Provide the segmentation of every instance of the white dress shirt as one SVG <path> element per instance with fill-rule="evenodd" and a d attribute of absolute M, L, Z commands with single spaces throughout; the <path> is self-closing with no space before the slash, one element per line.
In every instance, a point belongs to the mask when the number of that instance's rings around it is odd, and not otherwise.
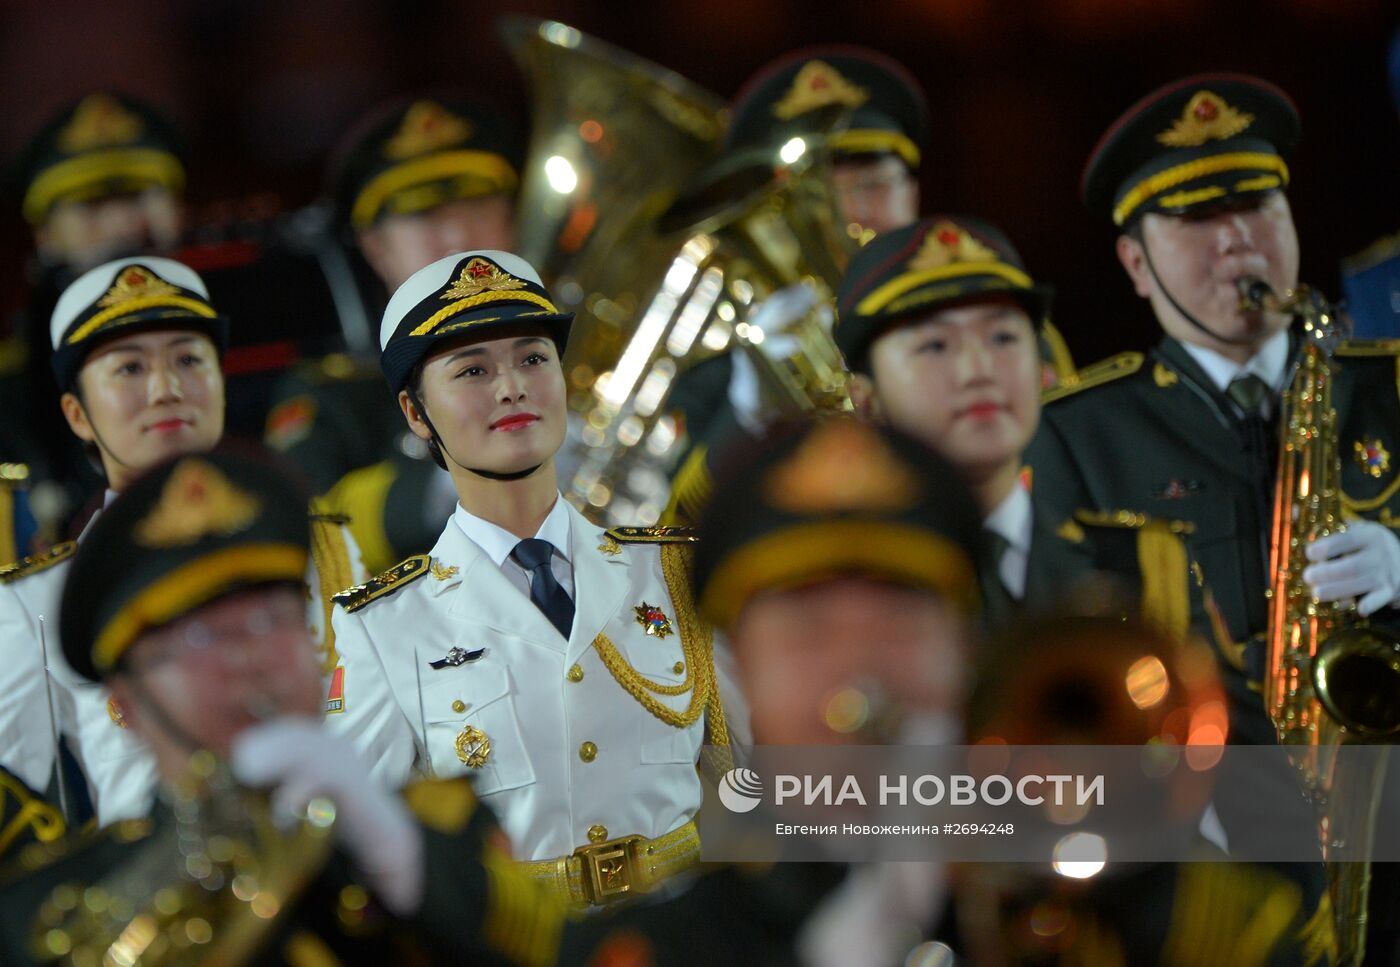
<path fill-rule="evenodd" d="M 998 569 L 1007 591 L 1018 601 L 1024 599 L 1033 524 L 1033 512 L 1030 494 L 1018 479 L 1009 495 L 984 519 L 983 527 L 1001 536 L 1009 544 L 998 563 Z"/>
<path fill-rule="evenodd" d="M 530 596 L 531 574 L 511 556 L 521 539 L 498 525 L 469 513 L 459 502 L 455 507 L 453 519 L 463 532 L 502 572 L 513 585 L 520 589 L 528 600 Z M 534 537 L 549 542 L 554 549 L 551 559 L 551 570 L 556 580 L 572 599 L 574 595 L 573 567 L 570 558 L 570 519 L 562 498 L 558 497 Z"/>
<path fill-rule="evenodd" d="M 1182 345 L 1221 392 L 1226 392 L 1231 382 L 1245 375 L 1257 375 L 1270 389 L 1272 395 L 1264 401 L 1264 416 L 1271 416 L 1276 397 L 1282 391 L 1284 382 L 1287 377 L 1289 337 L 1286 329 L 1269 338 L 1246 363 L 1240 364 L 1211 349 L 1183 341 Z"/>

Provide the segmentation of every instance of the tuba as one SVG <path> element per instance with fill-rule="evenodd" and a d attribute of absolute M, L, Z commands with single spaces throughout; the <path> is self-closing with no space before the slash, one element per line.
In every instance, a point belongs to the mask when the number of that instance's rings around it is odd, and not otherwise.
<path fill-rule="evenodd" d="M 333 809 L 320 800 L 308 811 L 313 819 L 286 833 L 274 826 L 267 796 L 236 786 L 227 770 L 207 751 L 193 755 L 188 777 L 176 787 L 171 807 L 175 817 L 141 842 L 123 862 L 95 883 L 66 883 L 53 889 L 41 905 L 33 930 L 32 953 L 37 962 L 68 965 L 138 965 L 148 967 L 233 967 L 250 962 L 273 932 L 280 919 L 321 870 L 330 855 Z M 147 822 L 118 823 L 112 834 L 119 841 L 139 838 L 149 830 Z"/>
<path fill-rule="evenodd" d="M 1280 413 L 1280 445 L 1271 534 L 1269 609 L 1264 697 L 1266 708 L 1318 814 L 1319 838 L 1327 871 L 1341 965 L 1360 964 L 1364 954 L 1370 875 L 1369 863 L 1385 769 L 1384 757 L 1372 768 L 1338 753 L 1344 743 L 1394 742 L 1400 728 L 1400 641 L 1361 620 L 1352 602 L 1319 603 L 1301 577 L 1307 544 L 1315 538 L 1344 530 L 1336 415 L 1332 400 L 1333 370 L 1331 355 L 1338 337 L 1334 309 L 1316 292 L 1302 285 L 1279 297 L 1260 280 L 1241 280 L 1241 306 L 1287 313 L 1299 319 L 1303 344 Z"/>
<path fill-rule="evenodd" d="M 843 366 L 818 310 L 769 333 L 753 319 L 758 306 L 773 292 L 799 282 L 814 287 L 817 303 L 830 302 L 855 242 L 836 216 L 826 172 L 823 133 L 843 125 L 845 113 L 830 115 L 807 136 L 718 158 L 725 121 L 722 101 L 673 73 L 558 23 L 511 18 L 503 23 L 504 38 L 532 83 L 534 125 L 519 209 L 520 252 L 544 274 L 558 300 L 577 315 L 564 365 L 574 423 L 561 460 L 561 489 L 574 504 L 600 523 L 655 523 L 667 504 L 670 472 L 685 443 L 683 430 L 664 408 L 674 379 L 688 367 L 733 348 L 749 352 L 774 408 L 795 411 L 842 406 L 845 399 Z M 795 349 L 775 361 L 757 348 L 765 338 L 780 335 Z"/>

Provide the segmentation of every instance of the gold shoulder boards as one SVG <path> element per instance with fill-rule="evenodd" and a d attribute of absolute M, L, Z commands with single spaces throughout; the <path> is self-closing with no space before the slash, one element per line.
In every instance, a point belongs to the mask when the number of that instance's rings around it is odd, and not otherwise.
<path fill-rule="evenodd" d="M 606 532 L 606 536 L 621 544 L 694 544 L 699 542 L 699 538 L 694 528 L 673 526 L 635 527 L 627 526 L 609 528 Z"/>
<path fill-rule="evenodd" d="M 1346 274 L 1356 274 L 1375 267 L 1400 253 L 1400 232 L 1378 239 L 1366 248 L 1344 259 L 1342 263 L 1342 271 Z"/>
<path fill-rule="evenodd" d="M 1400 339 L 1354 339 L 1344 341 L 1338 344 L 1334 352 L 1338 356 L 1387 356 L 1400 355 Z"/>
<path fill-rule="evenodd" d="M 1074 513 L 1073 519 L 1081 524 L 1092 526 L 1138 529 L 1151 525 L 1164 526 L 1174 534 L 1188 534 L 1194 532 L 1195 526 L 1192 522 L 1162 518 L 1158 518 L 1136 512 L 1124 510 L 1112 511 L 1095 511 L 1081 508 Z"/>
<path fill-rule="evenodd" d="M 420 554 L 409 558 L 360 585 L 349 588 L 334 595 L 332 601 L 340 605 L 348 612 L 358 611 L 375 599 L 389 595 L 429 572 L 430 555 Z"/>
<path fill-rule="evenodd" d="M 1042 393 L 1042 403 L 1048 403 L 1073 395 L 1078 392 L 1102 385 L 1137 372 L 1143 364 L 1144 356 L 1139 352 L 1125 352 L 1099 362 L 1086 366 L 1057 386 Z"/>
<path fill-rule="evenodd" d="M 0 583 L 9 584 L 29 575 L 48 569 L 72 556 L 76 549 L 76 542 L 68 541 L 56 545 L 45 553 L 25 558 L 18 562 L 0 569 Z"/>

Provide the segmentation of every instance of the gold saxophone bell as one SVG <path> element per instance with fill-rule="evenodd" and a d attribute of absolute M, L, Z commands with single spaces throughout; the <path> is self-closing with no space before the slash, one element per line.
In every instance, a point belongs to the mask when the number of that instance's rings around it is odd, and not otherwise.
<path fill-rule="evenodd" d="M 1344 530 L 1337 416 L 1332 400 L 1333 370 L 1331 354 L 1339 335 L 1335 310 L 1317 291 L 1301 285 L 1278 297 L 1261 279 L 1243 279 L 1239 285 L 1244 306 L 1288 313 L 1298 320 L 1302 345 L 1280 413 L 1280 443 L 1271 528 L 1269 610 L 1264 698 L 1267 711 L 1317 811 L 1319 839 L 1327 869 L 1341 965 L 1359 964 L 1364 957 L 1370 875 L 1369 861 L 1385 769 L 1385 756 L 1367 767 L 1337 752 L 1343 744 L 1393 742 L 1400 733 L 1400 640 L 1361 619 L 1353 602 L 1317 602 L 1303 578 L 1307 546 L 1316 538 Z"/>

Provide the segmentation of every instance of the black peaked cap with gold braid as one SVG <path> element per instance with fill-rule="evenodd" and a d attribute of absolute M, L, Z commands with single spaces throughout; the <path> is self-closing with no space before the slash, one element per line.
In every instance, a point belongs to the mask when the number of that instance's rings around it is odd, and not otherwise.
<path fill-rule="evenodd" d="M 22 212 L 29 224 L 40 225 L 56 203 L 67 200 L 86 201 L 137 193 L 156 186 L 178 194 L 185 188 L 185 171 L 178 140 L 169 122 L 147 104 L 118 94 L 101 92 L 87 95 L 54 117 L 31 139 L 20 160 L 18 175 L 22 183 Z"/>
<path fill-rule="evenodd" d="M 222 355 L 228 344 L 228 321 L 212 307 L 204 281 L 192 269 L 174 260 L 149 255 L 114 260 L 90 270 L 71 283 L 58 298 L 50 319 L 51 365 L 59 386 L 67 390 L 91 350 L 109 339 L 155 329 L 193 330 L 208 335 Z"/>
<path fill-rule="evenodd" d="M 1035 283 L 1026 271 L 1018 251 L 997 227 L 968 216 L 935 215 L 876 237 L 854 256 L 839 286 L 834 337 L 852 371 L 865 371 L 870 344 L 883 332 L 902 321 L 931 312 L 948 305 L 992 295 L 1008 295 L 1022 304 L 1037 327 L 1048 318 L 1053 289 Z"/>
<path fill-rule="evenodd" d="M 955 468 L 912 437 L 840 416 L 815 422 L 777 427 L 762 439 L 745 437 L 720 462 L 716 488 L 700 523 L 693 568 L 696 601 L 705 617 L 724 630 L 732 629 L 747 601 L 758 592 L 796 587 L 843 575 L 859 575 L 932 590 L 969 609 L 977 599 L 974 560 L 981 527 L 981 513 Z"/>
<path fill-rule="evenodd" d="M 843 107 L 851 110 L 849 126 L 830 138 L 830 148 L 839 156 L 895 154 L 912 170 L 917 170 L 930 138 L 927 102 L 917 82 L 900 64 L 880 53 L 855 46 L 833 45 L 796 50 L 762 69 L 742 87 L 731 108 L 731 119 L 725 140 L 725 149 L 773 145 L 811 129 L 812 119 L 824 116 L 823 108 Z"/>
<path fill-rule="evenodd" d="M 1177 215 L 1234 198 L 1285 188 L 1289 180 L 1288 162 L 1300 136 L 1300 120 L 1294 104 L 1284 92 L 1268 82 L 1245 74 L 1194 75 L 1159 89 L 1132 106 L 1112 124 L 1091 153 L 1082 180 L 1082 194 L 1087 207 L 1126 228 L 1147 212 Z"/>
<path fill-rule="evenodd" d="M 520 331 L 539 330 L 553 340 L 562 359 L 574 313 L 559 310 L 534 269 L 524 259 L 506 252 L 483 250 L 448 256 L 417 271 L 396 290 L 386 308 L 380 329 L 381 367 L 393 393 L 405 389 L 410 375 L 437 342 L 475 338 L 503 338 Z"/>
<path fill-rule="evenodd" d="M 340 217 L 355 229 L 367 228 L 386 215 L 419 213 L 455 200 L 494 194 L 515 194 L 524 153 L 524 139 L 518 125 L 507 115 L 459 96 L 425 97 L 396 101 L 373 112 L 353 128 L 333 160 L 329 177 L 331 195 Z"/>
<path fill-rule="evenodd" d="M 131 485 L 100 514 L 76 551 L 63 590 L 60 609 L 60 630 L 65 657 L 77 672 L 96 681 L 110 673 L 140 634 L 169 623 L 229 593 L 265 584 L 304 583 L 310 544 L 306 494 L 281 472 L 243 452 L 218 451 L 181 457 L 160 466 Z"/>

